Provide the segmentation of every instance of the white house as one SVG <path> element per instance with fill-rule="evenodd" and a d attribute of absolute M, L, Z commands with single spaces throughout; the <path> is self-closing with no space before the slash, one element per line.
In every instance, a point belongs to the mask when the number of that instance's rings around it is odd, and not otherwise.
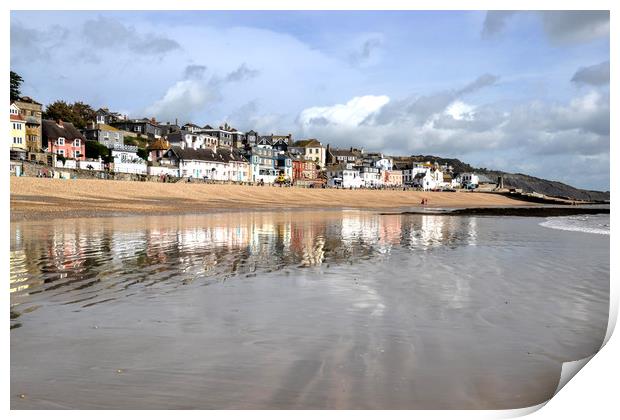
<path fill-rule="evenodd" d="M 245 182 L 249 181 L 250 171 L 249 165 L 246 159 L 239 153 L 230 148 L 210 148 L 202 149 L 182 148 L 178 146 L 174 146 L 165 153 L 159 164 L 178 167 L 179 176 L 190 178 L 199 178 L 207 180 L 228 181 Z"/>
<path fill-rule="evenodd" d="M 421 188 L 425 190 L 431 190 L 442 187 L 444 183 L 443 178 L 443 173 L 439 170 L 434 170 L 427 166 L 426 171 L 417 173 L 413 179 L 412 185 L 415 187 Z"/>
<path fill-rule="evenodd" d="M 118 173 L 147 174 L 147 162 L 137 155 L 138 150 L 137 146 L 119 144 L 115 144 L 110 148 L 111 158 L 111 170 Z"/>
<path fill-rule="evenodd" d="M 203 149 L 216 147 L 218 144 L 218 138 L 204 132 L 196 131 L 191 131 L 181 130 L 168 134 L 167 141 L 173 146 L 178 146 L 182 148 Z"/>
<path fill-rule="evenodd" d="M 464 173 L 460 174 L 461 181 L 461 185 L 464 187 L 470 187 L 476 188 L 479 184 L 479 176 L 473 173 Z"/>
<path fill-rule="evenodd" d="M 277 163 L 277 152 L 272 146 L 268 140 L 264 138 L 259 138 L 249 151 L 248 156 L 250 162 L 250 174 L 252 182 L 263 182 L 267 184 L 274 183 L 277 177 L 277 173 L 276 169 Z"/>
<path fill-rule="evenodd" d="M 327 185 L 333 187 L 341 187 L 346 189 L 355 188 L 353 189 L 361 188 L 364 184 L 359 171 L 353 167 L 353 164 L 350 163 L 346 164 L 339 164 L 328 166 L 327 173 L 328 180 Z"/>
<path fill-rule="evenodd" d="M 393 168 L 393 161 L 391 158 L 381 155 L 381 158 L 375 161 L 374 164 L 375 167 L 385 171 L 391 171 Z"/>
<path fill-rule="evenodd" d="M 374 188 L 379 187 L 383 184 L 380 169 L 376 167 L 363 166 L 359 168 L 360 176 L 362 180 L 362 185 L 367 188 Z"/>

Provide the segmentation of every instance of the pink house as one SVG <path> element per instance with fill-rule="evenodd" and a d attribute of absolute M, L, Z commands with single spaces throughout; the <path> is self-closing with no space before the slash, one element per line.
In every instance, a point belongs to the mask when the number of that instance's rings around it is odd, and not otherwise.
<path fill-rule="evenodd" d="M 78 160 L 85 160 L 85 138 L 72 124 L 61 120 L 54 121 L 48 120 L 42 120 L 42 137 L 43 149 L 50 153 L 61 155 L 67 158 Z"/>

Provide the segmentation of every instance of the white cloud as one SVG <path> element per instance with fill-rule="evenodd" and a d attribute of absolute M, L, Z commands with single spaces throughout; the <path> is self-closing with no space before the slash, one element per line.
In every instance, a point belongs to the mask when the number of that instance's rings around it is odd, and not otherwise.
<path fill-rule="evenodd" d="M 467 104 L 462 101 L 458 100 L 450 104 L 444 112 L 453 118 L 453 119 L 458 120 L 473 120 L 473 116 L 472 114 L 476 107 Z"/>
<path fill-rule="evenodd" d="M 313 107 L 305 109 L 300 113 L 298 120 L 303 127 L 309 127 L 313 125 L 337 125 L 347 127 L 354 127 L 359 125 L 367 118 L 378 111 L 391 100 L 389 97 L 384 95 L 380 96 L 366 95 L 365 96 L 355 97 L 344 104 L 337 104 L 332 106 L 318 107 Z"/>
<path fill-rule="evenodd" d="M 200 80 L 192 79 L 177 82 L 167 90 L 163 97 L 144 110 L 146 115 L 153 116 L 162 121 L 172 121 L 176 118 L 189 119 L 203 110 L 207 104 L 215 102 L 219 96 L 214 87 L 207 84 Z"/>

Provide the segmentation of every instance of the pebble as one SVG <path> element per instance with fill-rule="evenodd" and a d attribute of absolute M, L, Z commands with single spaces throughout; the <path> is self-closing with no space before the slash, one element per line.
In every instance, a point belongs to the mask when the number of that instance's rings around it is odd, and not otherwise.
<path fill-rule="evenodd" d="M 26 398 L 25 394 L 19 394 L 19 398 L 24 399 Z"/>

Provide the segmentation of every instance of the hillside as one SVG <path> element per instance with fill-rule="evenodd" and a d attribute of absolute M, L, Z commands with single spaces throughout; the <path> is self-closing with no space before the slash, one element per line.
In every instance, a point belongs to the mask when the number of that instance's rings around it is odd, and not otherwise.
<path fill-rule="evenodd" d="M 551 196 L 560 197 L 567 197 L 572 199 L 598 201 L 610 200 L 610 195 L 609 191 L 595 191 L 579 189 L 561 182 L 543 179 L 528 175 L 518 173 L 516 174 L 484 168 L 476 168 L 455 158 L 445 158 L 429 155 L 416 155 L 408 157 L 394 157 L 395 161 L 419 162 L 424 161 L 436 162 L 452 166 L 454 173 L 469 172 L 475 172 L 484 174 L 491 179 L 495 180 L 501 174 L 504 179 L 504 186 L 508 188 L 516 188 L 521 189 L 525 192 L 535 192 Z"/>

